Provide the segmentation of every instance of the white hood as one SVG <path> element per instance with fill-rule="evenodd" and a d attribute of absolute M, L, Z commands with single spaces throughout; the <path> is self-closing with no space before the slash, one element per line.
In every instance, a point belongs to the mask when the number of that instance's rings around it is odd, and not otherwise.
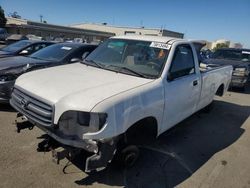
<path fill-rule="evenodd" d="M 66 106 L 70 109 L 75 110 L 84 110 L 89 111 L 97 104 L 105 99 L 113 96 L 125 91 L 142 85 L 152 81 L 151 79 L 146 79 L 120 73 L 118 73 L 94 67 L 83 65 L 85 64 L 77 63 L 75 64 L 65 65 L 47 69 L 30 72 L 23 75 L 17 79 L 15 86 L 24 91 L 28 91 L 29 94 L 35 97 L 37 97 L 53 105 Z"/>

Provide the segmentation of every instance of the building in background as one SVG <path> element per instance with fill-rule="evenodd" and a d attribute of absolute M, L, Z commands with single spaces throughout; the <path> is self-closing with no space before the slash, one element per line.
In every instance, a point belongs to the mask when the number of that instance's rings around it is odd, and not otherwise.
<path fill-rule="evenodd" d="M 7 21 L 6 28 L 9 34 L 34 35 L 45 39 L 46 40 L 53 40 L 57 38 L 64 40 L 68 40 L 77 39 L 81 41 L 92 42 L 98 42 L 103 41 L 112 36 L 119 35 L 137 34 L 139 35 L 162 36 L 172 37 L 177 38 L 184 38 L 184 33 L 164 29 L 137 27 L 127 27 L 107 25 L 107 23 L 97 24 L 92 23 L 88 23 L 74 24 L 70 26 L 64 26 L 33 21 L 22 19 L 7 17 Z M 226 45 L 231 48 L 243 48 L 242 44 L 237 42 L 235 43 L 225 39 L 221 39 L 211 42 L 209 40 L 204 48 L 211 50 L 215 48 L 217 44 L 221 43 Z"/>
<path fill-rule="evenodd" d="M 6 26 L 8 33 L 13 34 L 18 34 L 27 35 L 29 34 L 38 36 L 43 38 L 47 40 L 58 38 L 68 39 L 68 40 L 76 38 L 81 38 L 88 42 L 97 41 L 103 41 L 108 38 L 115 35 L 111 32 L 99 31 L 84 29 L 58 25 L 50 24 L 39 22 L 32 21 L 23 19 L 19 19 L 10 17 L 7 17 L 7 22 Z"/>
<path fill-rule="evenodd" d="M 211 51 L 212 47 L 212 42 L 208 41 L 206 41 L 206 45 L 202 48 L 206 49 L 210 49 Z"/>
<path fill-rule="evenodd" d="M 221 39 L 211 42 L 208 41 L 206 46 L 207 48 L 212 50 L 213 49 L 218 45 L 216 44 L 224 44 L 231 48 L 243 48 L 243 45 L 240 43 L 235 43 L 229 40 L 224 39 Z"/>
<path fill-rule="evenodd" d="M 230 41 L 225 39 L 221 39 L 217 40 L 213 42 L 212 41 L 211 48 L 212 49 L 214 49 L 217 45 L 218 44 L 224 44 L 228 46 L 230 45 Z"/>
<path fill-rule="evenodd" d="M 240 43 L 233 43 L 231 42 L 229 46 L 231 48 L 243 48 L 243 45 Z"/>
<path fill-rule="evenodd" d="M 135 34 L 144 35 L 161 36 L 165 36 L 179 38 L 183 38 L 185 34 L 181 33 L 172 31 L 164 29 L 153 29 L 141 28 L 125 27 L 109 26 L 106 24 L 77 24 L 70 26 L 64 26 L 58 25 L 39 22 L 22 19 L 7 17 L 7 22 L 6 26 L 8 33 L 13 34 L 30 35 L 34 35 L 43 38 L 47 40 L 53 40 L 57 38 L 60 38 L 64 40 L 71 40 L 75 38 L 82 39 L 88 42 L 96 42 L 103 41 L 112 36 L 117 35 Z"/>
<path fill-rule="evenodd" d="M 75 28 L 91 30 L 93 31 L 108 32 L 114 33 L 115 35 L 119 35 L 136 34 L 141 35 L 160 36 L 164 36 L 178 38 L 184 38 L 184 33 L 177 32 L 164 29 L 156 29 L 140 27 L 127 27 L 117 26 L 107 25 L 107 23 L 100 24 L 88 23 L 83 23 L 79 24 L 75 24 L 70 26 L 74 28 Z"/>

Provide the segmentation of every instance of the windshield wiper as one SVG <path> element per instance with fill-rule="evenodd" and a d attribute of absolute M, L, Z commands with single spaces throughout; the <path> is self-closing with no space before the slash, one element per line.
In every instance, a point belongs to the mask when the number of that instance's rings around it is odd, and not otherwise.
<path fill-rule="evenodd" d="M 133 70 L 127 67 L 121 66 L 111 65 L 109 65 L 104 68 L 113 67 L 119 68 L 117 72 L 119 73 L 123 70 L 128 71 L 134 74 L 135 75 L 140 76 L 138 77 L 148 78 L 148 76 L 146 76 L 146 75 Z"/>
<path fill-rule="evenodd" d="M 93 65 L 93 63 L 96 67 L 103 68 L 103 65 L 100 63 L 95 62 L 97 61 L 91 60 L 86 60 L 86 59 L 83 61 L 81 62 L 87 65 Z M 85 63 L 88 62 L 90 63 Z"/>

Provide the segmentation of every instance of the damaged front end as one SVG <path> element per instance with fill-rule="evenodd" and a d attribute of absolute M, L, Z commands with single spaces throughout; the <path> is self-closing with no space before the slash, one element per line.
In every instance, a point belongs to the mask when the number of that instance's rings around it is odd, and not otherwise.
<path fill-rule="evenodd" d="M 93 170 L 100 170 L 106 167 L 107 165 L 112 159 L 116 151 L 116 145 L 118 138 L 111 138 L 104 140 L 84 139 L 84 133 L 91 133 L 99 131 L 104 127 L 107 118 L 107 114 L 103 113 L 82 112 L 74 111 L 68 111 L 63 114 L 56 125 L 53 124 L 53 114 L 54 110 L 53 107 L 38 100 L 30 96 L 15 88 L 13 91 L 12 97 L 9 103 L 24 116 L 18 115 L 16 125 L 19 133 L 22 128 L 20 127 L 32 129 L 34 125 L 43 130 L 48 136 L 39 146 L 40 150 L 52 150 L 53 157 L 57 163 L 62 159 L 66 157 L 70 159 L 80 152 L 85 151 L 91 154 L 86 158 L 85 165 L 85 171 L 89 172 Z"/>
<path fill-rule="evenodd" d="M 106 140 L 99 141 L 93 140 L 81 139 L 77 137 L 78 132 L 68 131 L 65 130 L 65 127 L 60 128 L 62 124 L 59 123 L 59 126 L 53 126 L 53 128 L 46 128 L 33 122 L 32 123 L 24 116 L 18 114 L 15 123 L 17 128 L 17 132 L 19 132 L 23 129 L 27 129 L 32 130 L 35 125 L 47 133 L 46 137 L 43 141 L 38 144 L 38 151 L 52 151 L 53 162 L 54 160 L 58 165 L 61 159 L 66 158 L 70 160 L 74 160 L 74 159 L 79 153 L 84 151 L 88 152 L 88 156 L 85 160 L 85 167 L 84 172 L 90 172 L 94 170 L 97 171 L 104 169 L 112 159 L 116 151 L 116 145 L 118 138 L 113 138 Z M 74 125 L 70 125 L 70 127 L 74 127 Z M 76 131 L 80 129 L 75 128 Z M 69 135 L 68 133 L 72 133 Z M 64 133 L 67 132 L 67 134 Z"/>

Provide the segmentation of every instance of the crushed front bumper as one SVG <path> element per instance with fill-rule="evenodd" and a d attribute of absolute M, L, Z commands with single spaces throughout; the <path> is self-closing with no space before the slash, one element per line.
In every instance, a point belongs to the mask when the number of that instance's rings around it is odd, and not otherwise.
<path fill-rule="evenodd" d="M 93 170 L 100 170 L 104 169 L 113 158 L 115 154 L 116 150 L 116 144 L 118 140 L 118 137 L 109 139 L 104 141 L 98 141 L 87 139 L 78 139 L 75 137 L 69 137 L 65 135 L 61 134 L 56 134 L 49 130 L 43 127 L 38 125 L 38 127 L 45 131 L 46 133 L 58 142 L 66 146 L 65 148 L 67 151 L 69 147 L 71 148 L 78 149 L 82 149 L 88 152 L 92 153 L 92 155 L 87 158 L 85 162 L 85 172 L 89 172 Z"/>
<path fill-rule="evenodd" d="M 66 135 L 62 132 L 59 130 L 57 126 L 47 127 L 45 127 L 36 123 L 31 120 L 28 121 L 33 125 L 35 125 L 46 133 L 50 137 L 60 144 L 60 147 L 62 147 L 67 151 L 63 153 L 70 153 L 73 151 L 80 150 L 78 151 L 83 150 L 88 152 L 92 154 L 86 159 L 85 164 L 85 172 L 89 172 L 94 170 L 98 171 L 103 169 L 107 166 L 109 162 L 111 162 L 116 152 L 116 145 L 118 141 L 119 137 L 110 138 L 105 140 L 99 140 L 81 139 L 75 136 L 70 135 Z M 53 151 L 53 156 L 60 156 L 60 154 Z M 23 118 L 21 116 L 21 120 L 22 119 L 27 119 L 24 115 Z M 16 126 L 18 123 L 18 121 L 16 121 Z M 20 118 L 20 115 L 16 117 Z"/>
<path fill-rule="evenodd" d="M 69 146 L 83 149 L 89 152 L 96 153 L 98 153 L 98 145 L 96 141 L 92 140 L 86 140 L 80 139 L 76 137 L 71 137 L 66 135 L 60 134 L 55 133 L 53 130 L 54 128 L 49 129 L 37 124 L 35 124 L 36 126 L 42 130 L 47 134 L 60 143 Z"/>

